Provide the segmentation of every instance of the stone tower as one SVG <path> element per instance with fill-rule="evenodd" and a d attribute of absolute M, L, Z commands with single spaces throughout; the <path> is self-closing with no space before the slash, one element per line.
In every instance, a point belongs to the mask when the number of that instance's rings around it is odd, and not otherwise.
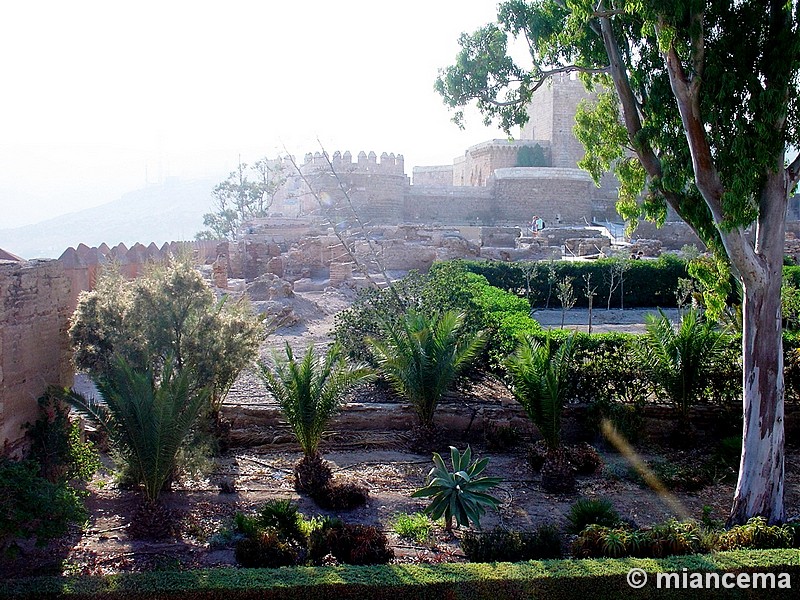
<path fill-rule="evenodd" d="M 573 74 L 560 74 L 553 77 L 549 83 L 542 86 L 534 94 L 528 111 L 530 120 L 520 131 L 520 140 L 539 140 L 549 142 L 551 153 L 551 167 L 574 168 L 585 152 L 573 132 L 577 107 L 581 100 L 593 98 L 582 82 Z"/>

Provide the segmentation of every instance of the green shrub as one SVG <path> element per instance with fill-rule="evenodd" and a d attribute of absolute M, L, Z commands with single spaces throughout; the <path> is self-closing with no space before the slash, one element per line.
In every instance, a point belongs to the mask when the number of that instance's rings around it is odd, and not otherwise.
<path fill-rule="evenodd" d="M 85 522 L 87 515 L 84 506 L 76 491 L 63 481 L 52 482 L 40 476 L 40 465 L 33 460 L 14 461 L 0 457 L 0 551 L 14 553 L 17 547 L 16 542 L 20 540 L 35 539 L 38 545 L 43 545 L 49 540 L 59 537 L 67 532 L 71 524 Z"/>
<path fill-rule="evenodd" d="M 340 526 L 332 526 L 326 529 L 328 546 L 332 555 L 341 563 L 355 565 L 371 565 L 388 563 L 394 556 L 393 550 L 389 547 L 388 540 L 383 532 L 376 527 L 359 524 L 345 524 Z"/>
<path fill-rule="evenodd" d="M 260 320 L 256 318 L 246 297 L 236 302 L 226 296 L 218 302 L 212 290 L 194 266 L 190 255 L 182 255 L 167 262 L 150 264 L 142 275 L 129 282 L 114 268 L 103 268 L 94 290 L 80 295 L 69 333 L 75 352 L 75 364 L 93 377 L 108 377 L 114 373 L 116 356 L 122 356 L 134 371 L 152 370 L 159 380 L 162 369 L 169 361 L 176 372 L 186 372 L 192 392 L 209 388 L 207 410 L 216 414 L 236 377 L 256 358 L 259 343 L 264 331 Z"/>
<path fill-rule="evenodd" d="M 417 415 L 421 428 L 432 428 L 435 411 L 440 400 L 454 383 L 457 377 L 479 354 L 484 344 L 484 338 L 481 332 L 471 335 L 464 331 L 464 315 L 449 311 L 434 314 L 431 318 L 418 311 L 409 311 L 398 323 L 384 329 L 379 338 L 370 339 L 369 343 L 381 371 L 397 394 L 409 401 Z"/>
<path fill-rule="evenodd" d="M 601 259 L 587 262 L 552 261 L 546 265 L 553 271 L 552 278 L 546 269 L 536 269 L 529 282 L 526 278 L 526 270 L 530 272 L 529 266 L 524 263 L 509 263 L 498 261 L 461 261 L 462 265 L 471 272 L 484 276 L 490 285 L 526 297 L 529 285 L 531 290 L 530 298 L 535 299 L 536 306 L 545 307 L 550 290 L 550 279 L 557 281 L 568 277 L 581 282 L 586 274 L 591 274 L 593 284 L 597 285 L 595 305 L 607 306 L 612 269 L 625 269 L 623 285 L 611 295 L 611 308 L 618 308 L 622 299 L 626 308 L 636 308 L 660 306 L 664 308 L 675 307 L 676 301 L 675 292 L 679 279 L 688 277 L 686 262 L 672 255 L 664 254 L 656 260 L 633 260 L 622 258 Z M 586 307 L 588 303 L 585 293 L 578 293 L 577 306 Z"/>
<path fill-rule="evenodd" d="M 794 530 L 785 526 L 769 525 L 764 517 L 753 517 L 744 524 L 733 527 L 719 536 L 719 550 L 789 548 L 793 546 L 794 540 Z"/>
<path fill-rule="evenodd" d="M 435 520 L 444 516 L 446 530 L 451 531 L 454 518 L 458 526 L 468 526 L 470 521 L 480 528 L 480 519 L 485 513 L 486 507 L 496 508 L 499 504 L 498 500 L 485 492 L 499 484 L 502 479 L 495 477 L 479 477 L 488 464 L 489 458 L 484 458 L 471 463 L 472 453 L 469 445 L 463 454 L 451 445 L 451 455 L 452 471 L 447 469 L 441 456 L 437 453 L 433 453 L 434 466 L 427 476 L 428 484 L 411 495 L 416 498 L 423 497 L 432 498 L 431 503 L 424 511 Z"/>
<path fill-rule="evenodd" d="M 287 539 L 300 543 L 305 542 L 306 536 L 302 528 L 303 516 L 299 511 L 297 504 L 287 499 L 273 499 L 268 501 L 258 510 L 257 522 L 259 527 L 274 529 L 278 534 Z"/>
<path fill-rule="evenodd" d="M 38 400 L 40 417 L 32 424 L 27 424 L 27 435 L 30 442 L 29 457 L 39 464 L 41 475 L 52 482 L 73 480 L 89 481 L 100 466 L 99 455 L 92 443 L 81 439 L 80 423 L 71 421 L 69 417 L 69 405 L 63 400 L 64 391 L 56 388 L 50 388 Z"/>
<path fill-rule="evenodd" d="M 374 379 L 374 372 L 363 364 L 347 364 L 339 346 L 335 344 L 329 348 L 324 356 L 318 358 L 314 347 L 310 344 L 303 359 L 296 359 L 290 344 L 285 344 L 285 358 L 274 353 L 272 363 L 259 362 L 259 374 L 266 388 L 278 403 L 306 457 L 312 457 L 317 454 L 319 442 L 329 421 L 338 410 L 343 397 L 347 392 L 359 385 Z"/>
<path fill-rule="evenodd" d="M 657 317 L 648 314 L 644 341 L 642 363 L 648 365 L 648 371 L 653 382 L 676 407 L 679 417 L 684 423 L 688 423 L 690 407 L 702 394 L 710 375 L 710 366 L 719 363 L 722 357 L 721 350 L 726 340 L 716 328 L 714 324 L 704 320 L 697 310 L 691 309 L 683 314 L 679 327 L 675 328 L 663 312 Z"/>
<path fill-rule="evenodd" d="M 582 498 L 577 501 L 571 506 L 567 517 L 568 525 L 566 529 L 568 533 L 578 534 L 589 525 L 594 524 L 609 527 L 616 527 L 620 522 L 620 517 L 610 501 L 606 499 L 590 499 Z"/>
<path fill-rule="evenodd" d="M 461 538 L 461 547 L 470 562 L 517 562 L 525 560 L 535 560 L 555 558 L 560 558 L 562 554 L 561 537 L 557 528 L 551 525 L 545 525 L 534 531 L 514 531 L 501 528 L 496 528 L 488 532 L 472 531 L 465 532 Z"/>
<path fill-rule="evenodd" d="M 417 512 L 412 514 L 401 513 L 395 516 L 392 523 L 393 531 L 399 536 L 416 542 L 421 544 L 427 542 L 430 537 L 434 524 L 432 520 L 425 514 Z"/>
<path fill-rule="evenodd" d="M 673 555 L 695 554 L 706 549 L 702 545 L 703 533 L 699 525 L 693 521 L 680 522 L 674 518 L 650 528 L 635 529 L 625 526 L 608 526 L 593 524 L 586 526 L 579 534 L 573 545 L 573 554 L 580 558 L 599 557 L 619 558 L 625 556 L 650 557 L 657 558 Z"/>

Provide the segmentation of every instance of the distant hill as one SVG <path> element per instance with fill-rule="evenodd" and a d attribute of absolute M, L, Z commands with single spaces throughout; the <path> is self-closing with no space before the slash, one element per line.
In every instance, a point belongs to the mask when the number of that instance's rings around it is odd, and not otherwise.
<path fill-rule="evenodd" d="M 187 181 L 171 178 L 159 185 L 153 185 L 126 194 L 113 202 L 46 220 L 36 224 L 10 229 L 0 229 L 0 246 L 24 258 L 58 258 L 66 248 L 83 243 L 91 247 L 106 242 L 110 247 L 122 242 L 129 246 L 137 241 L 147 245 L 152 241 L 159 245 L 169 241 L 192 240 L 197 232 L 203 229 L 202 215 L 211 210 L 211 192 L 219 179 L 202 179 Z"/>

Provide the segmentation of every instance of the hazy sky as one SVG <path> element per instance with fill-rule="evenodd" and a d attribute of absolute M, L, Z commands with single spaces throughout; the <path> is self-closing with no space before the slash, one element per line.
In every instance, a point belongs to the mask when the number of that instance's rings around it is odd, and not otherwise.
<path fill-rule="evenodd" d="M 413 165 L 446 164 L 472 144 L 504 135 L 498 130 L 483 128 L 479 116 L 471 116 L 464 132 L 450 122 L 450 114 L 432 87 L 439 68 L 450 65 L 458 49 L 457 36 L 494 19 L 496 2 L 489 0 L 406 0 L 396 3 L 361 0 L 279 2 L 232 0 L 221 2 L 149 1 L 30 1 L 5 3 L 0 14 L 0 230 L 115 199 L 125 192 L 170 175 L 185 178 L 223 176 L 235 167 L 239 153 L 245 161 L 289 151 L 299 157 L 319 149 L 318 137 L 328 150 L 403 153 L 408 176 Z"/>

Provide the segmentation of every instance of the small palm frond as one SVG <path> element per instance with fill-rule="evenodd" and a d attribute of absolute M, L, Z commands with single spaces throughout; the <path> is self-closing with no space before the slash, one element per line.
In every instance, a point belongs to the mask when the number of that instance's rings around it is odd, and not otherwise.
<path fill-rule="evenodd" d="M 549 335 L 544 346 L 532 338 L 523 338 L 514 354 L 505 361 L 505 366 L 510 378 L 513 393 L 541 434 L 550 449 L 557 448 L 560 442 L 561 416 L 573 354 L 574 336 L 570 337 L 553 352 Z"/>
<path fill-rule="evenodd" d="M 434 413 L 439 401 L 451 386 L 461 371 L 480 354 L 485 342 L 484 334 L 463 335 L 463 315 L 450 311 L 429 317 L 412 309 L 396 324 L 385 324 L 382 339 L 369 339 L 368 343 L 382 372 L 396 393 L 404 397 L 412 404 L 423 426 L 432 426 Z"/>
<path fill-rule="evenodd" d="M 175 470 L 179 450 L 204 405 L 208 402 L 210 391 L 206 389 L 193 390 L 187 372 L 176 373 L 171 358 L 164 366 L 160 382 L 156 383 L 152 371 L 142 373 L 134 370 L 123 357 L 117 357 L 108 375 L 97 379 L 95 383 L 103 398 L 104 404 L 86 398 L 71 390 L 65 399 L 95 424 L 107 431 L 112 442 L 120 451 L 135 476 L 144 486 L 148 500 L 156 500 L 164 486 Z"/>
<path fill-rule="evenodd" d="M 345 360 L 338 344 L 332 345 L 323 357 L 317 358 L 313 345 L 309 347 L 301 361 L 296 359 L 288 343 L 285 348 L 285 358 L 273 354 L 272 364 L 259 363 L 259 374 L 266 388 L 275 398 L 306 456 L 315 455 L 323 433 L 329 421 L 338 410 L 343 396 L 354 387 L 374 379 L 374 372 L 363 364 L 349 365 Z"/>

